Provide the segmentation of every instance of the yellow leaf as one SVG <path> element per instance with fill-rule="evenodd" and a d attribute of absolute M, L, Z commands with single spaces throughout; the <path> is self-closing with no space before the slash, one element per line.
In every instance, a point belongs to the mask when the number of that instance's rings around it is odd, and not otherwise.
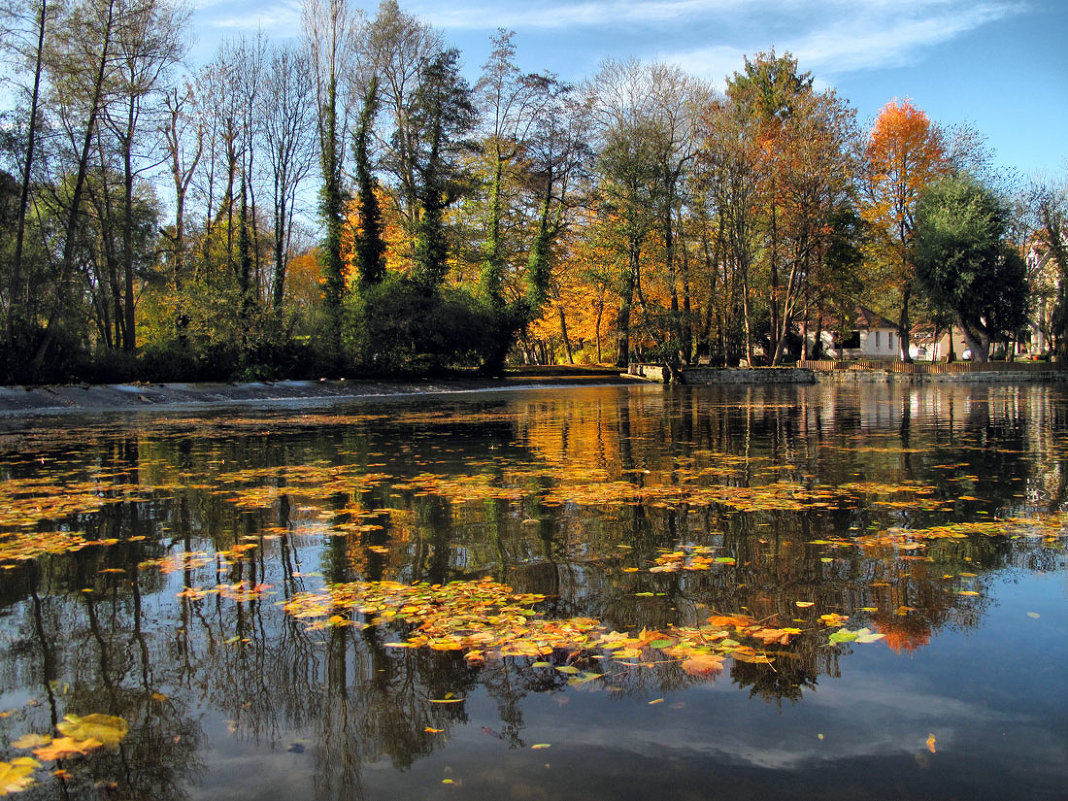
<path fill-rule="evenodd" d="M 52 738 L 46 735 L 32 734 L 27 734 L 10 744 L 17 749 L 29 749 L 41 746 L 51 742 Z"/>
<path fill-rule="evenodd" d="M 795 605 L 800 608 L 808 608 L 814 606 L 814 602 L 806 601 L 795 601 Z"/>
<path fill-rule="evenodd" d="M 936 753 L 936 737 L 931 732 L 926 740 L 926 745 L 928 749 L 931 753 Z"/>
<path fill-rule="evenodd" d="M 128 726 L 125 720 L 120 717 L 96 713 L 82 717 L 74 715 L 66 715 L 64 720 L 57 725 L 57 729 L 63 734 L 71 738 L 85 740 L 93 739 L 113 750 L 125 736 L 128 730 Z"/>
<path fill-rule="evenodd" d="M 34 759 L 27 757 L 21 757 L 9 762 L 0 762 L 0 795 L 22 791 L 34 784 L 33 771 L 41 765 Z"/>

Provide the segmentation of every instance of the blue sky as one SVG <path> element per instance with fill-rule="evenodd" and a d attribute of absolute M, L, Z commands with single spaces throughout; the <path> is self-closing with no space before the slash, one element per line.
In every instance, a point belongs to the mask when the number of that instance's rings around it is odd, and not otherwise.
<path fill-rule="evenodd" d="M 515 31 L 520 66 L 527 71 L 548 70 L 574 82 L 594 74 L 603 59 L 635 58 L 673 63 L 722 87 L 724 77 L 741 68 L 744 56 L 771 49 L 791 52 L 822 87 L 833 87 L 853 104 L 865 127 L 889 99 L 907 97 L 943 126 L 969 123 L 985 135 L 999 162 L 1026 175 L 1064 176 L 1068 165 L 1068 0 L 496 0 L 399 0 L 402 9 L 429 22 L 462 52 L 467 73 L 473 78 L 490 50 L 489 38 L 501 27 Z M 271 38 L 292 35 L 299 29 L 300 0 L 195 0 L 196 59 L 208 58 L 222 38 L 262 28 Z M 356 0 L 355 4 L 373 16 L 378 1 Z"/>

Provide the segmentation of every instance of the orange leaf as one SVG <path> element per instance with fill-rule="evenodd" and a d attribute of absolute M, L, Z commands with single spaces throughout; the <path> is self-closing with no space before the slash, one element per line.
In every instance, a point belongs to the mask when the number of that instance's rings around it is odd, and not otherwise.
<path fill-rule="evenodd" d="M 39 759 L 46 761 L 51 761 L 66 758 L 72 756 L 84 755 L 97 748 L 102 747 L 103 743 L 98 740 L 92 738 L 85 740 L 76 740 L 70 737 L 53 738 L 50 745 L 34 749 L 34 755 Z"/>
<path fill-rule="evenodd" d="M 717 672 L 723 668 L 724 658 L 721 656 L 713 654 L 696 653 L 683 661 L 681 665 L 682 669 L 689 675 L 699 676 Z"/>

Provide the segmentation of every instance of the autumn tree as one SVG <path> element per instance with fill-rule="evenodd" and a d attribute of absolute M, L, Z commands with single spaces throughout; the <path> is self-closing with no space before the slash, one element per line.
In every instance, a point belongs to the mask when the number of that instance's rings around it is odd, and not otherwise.
<path fill-rule="evenodd" d="M 618 287 L 619 304 L 616 316 L 616 361 L 622 367 L 630 361 L 632 332 L 636 300 L 643 307 L 642 267 L 650 237 L 661 219 L 661 206 L 664 201 L 661 166 L 670 147 L 670 139 L 662 121 L 654 115 L 647 76 L 639 62 L 606 62 L 589 85 L 597 150 L 597 204 L 600 211 L 600 223 L 614 235 L 620 260 Z"/>
<path fill-rule="evenodd" d="M 548 96 L 538 114 L 525 147 L 526 168 L 524 178 L 525 188 L 531 199 L 529 204 L 536 216 L 526 267 L 526 293 L 531 315 L 535 315 L 546 301 L 553 264 L 553 248 L 567 228 L 571 213 L 582 202 L 582 187 L 588 176 L 593 154 L 589 143 L 591 122 L 589 106 L 578 97 L 572 87 L 552 79 L 544 88 Z"/>
<path fill-rule="evenodd" d="M 864 153 L 865 159 L 864 185 L 865 199 L 863 215 L 873 228 L 873 260 L 881 268 L 899 299 L 898 327 L 902 361 L 909 361 L 910 311 L 915 275 L 912 260 L 912 246 L 915 229 L 916 205 L 923 190 L 950 172 L 952 167 L 948 158 L 943 132 L 925 114 L 908 100 L 892 100 L 881 110 L 870 131 Z"/>
<path fill-rule="evenodd" d="M 753 325 L 751 307 L 751 268 L 756 259 L 759 176 L 756 168 L 755 143 L 747 133 L 747 118 L 742 108 L 723 99 L 705 106 L 700 123 L 703 137 L 696 161 L 697 168 L 693 178 L 692 200 L 701 265 L 701 282 L 707 296 L 700 337 L 722 364 L 737 358 L 753 361 Z"/>

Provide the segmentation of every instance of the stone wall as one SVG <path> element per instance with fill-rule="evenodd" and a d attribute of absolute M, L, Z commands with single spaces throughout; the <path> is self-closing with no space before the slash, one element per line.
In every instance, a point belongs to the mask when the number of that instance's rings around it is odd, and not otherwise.
<path fill-rule="evenodd" d="M 816 372 L 809 369 L 784 367 L 782 368 L 730 368 L 726 369 L 690 368 L 682 372 L 683 383 L 691 385 L 726 384 L 755 384 L 759 385 L 776 384 L 817 384 Z"/>

